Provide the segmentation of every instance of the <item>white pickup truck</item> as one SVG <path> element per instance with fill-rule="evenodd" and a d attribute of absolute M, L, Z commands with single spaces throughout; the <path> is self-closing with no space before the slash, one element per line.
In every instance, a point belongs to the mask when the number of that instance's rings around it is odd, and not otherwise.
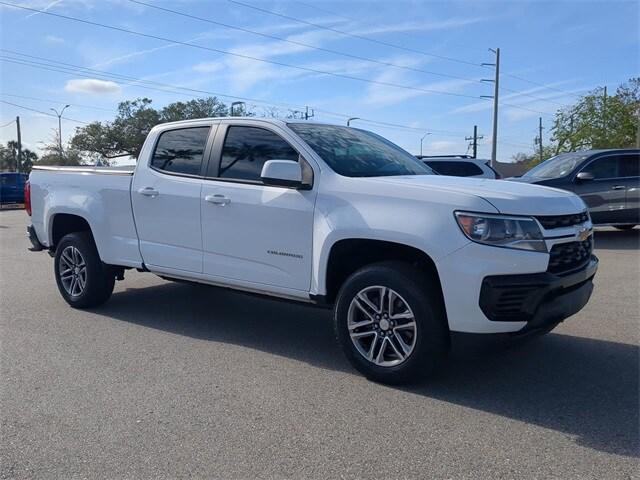
<path fill-rule="evenodd" d="M 451 332 L 528 334 L 547 331 L 582 308 L 590 297 L 598 260 L 593 254 L 592 225 L 583 200 L 570 192 L 508 181 L 437 176 L 416 158 L 378 135 L 359 129 L 331 125 L 234 117 L 185 121 L 160 125 L 149 133 L 135 168 L 35 167 L 24 193 L 32 222 L 27 231 L 34 250 L 48 250 L 54 258 L 55 276 L 61 296 L 74 308 L 95 307 L 110 298 L 115 279 L 122 280 L 126 269 L 145 270 L 165 278 L 203 283 L 333 307 L 336 335 L 347 357 L 358 370 L 374 380 L 395 383 L 412 380 L 434 371 L 448 351 Z"/>

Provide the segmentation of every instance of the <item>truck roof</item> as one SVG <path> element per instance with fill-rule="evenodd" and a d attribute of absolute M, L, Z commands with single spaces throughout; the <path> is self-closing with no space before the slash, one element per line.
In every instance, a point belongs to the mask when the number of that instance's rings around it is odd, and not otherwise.
<path fill-rule="evenodd" d="M 315 121 L 313 122 L 307 120 L 291 119 L 281 119 L 258 117 L 226 116 L 224 117 L 209 117 L 196 119 L 182 120 L 171 122 L 167 122 L 156 125 L 154 128 L 169 125 L 173 126 L 178 125 L 188 124 L 206 121 L 218 121 L 222 120 L 245 121 L 255 121 L 282 126 L 289 124 L 306 124 L 327 125 L 340 126 L 345 127 L 345 125 L 340 125 Z"/>

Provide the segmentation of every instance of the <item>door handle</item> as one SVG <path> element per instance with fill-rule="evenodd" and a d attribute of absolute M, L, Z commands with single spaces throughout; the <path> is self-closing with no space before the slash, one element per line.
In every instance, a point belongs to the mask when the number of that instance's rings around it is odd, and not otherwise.
<path fill-rule="evenodd" d="M 159 195 L 159 191 L 156 190 L 151 187 L 143 187 L 145 188 L 140 188 L 138 191 L 139 194 L 153 198 Z"/>
<path fill-rule="evenodd" d="M 622 185 L 617 185 L 612 187 L 612 190 L 622 190 L 626 189 L 626 186 Z"/>
<path fill-rule="evenodd" d="M 216 195 L 207 195 L 205 196 L 205 200 L 210 203 L 221 206 L 225 206 L 231 202 L 231 199 L 223 195 L 219 194 L 214 194 Z"/>

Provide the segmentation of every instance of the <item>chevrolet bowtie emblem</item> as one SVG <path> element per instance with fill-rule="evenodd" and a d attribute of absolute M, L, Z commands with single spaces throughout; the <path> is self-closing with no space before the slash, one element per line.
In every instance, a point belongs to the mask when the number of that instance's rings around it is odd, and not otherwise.
<path fill-rule="evenodd" d="M 579 241 L 584 241 L 589 237 L 591 232 L 588 228 L 584 227 L 581 227 L 577 232 L 576 236 L 577 236 Z"/>

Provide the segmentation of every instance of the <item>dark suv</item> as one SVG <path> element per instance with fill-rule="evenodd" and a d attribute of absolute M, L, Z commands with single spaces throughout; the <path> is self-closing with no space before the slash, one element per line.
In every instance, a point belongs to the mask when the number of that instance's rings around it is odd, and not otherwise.
<path fill-rule="evenodd" d="M 579 195 L 587 205 L 594 225 L 611 225 L 621 229 L 630 229 L 640 223 L 640 149 L 617 149 L 615 150 L 592 150 L 560 154 L 547 160 L 525 173 L 522 177 L 508 179 L 511 180 L 549 186 L 569 190 Z"/>

